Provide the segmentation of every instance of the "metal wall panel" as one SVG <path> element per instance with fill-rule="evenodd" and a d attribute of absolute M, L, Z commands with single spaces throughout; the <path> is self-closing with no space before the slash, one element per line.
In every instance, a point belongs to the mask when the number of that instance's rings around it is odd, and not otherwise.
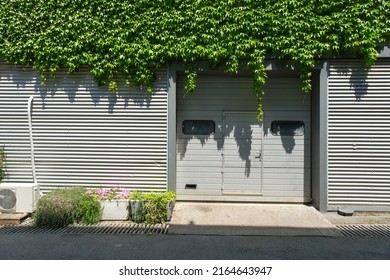
<path fill-rule="evenodd" d="M 1 63 L 0 71 L 0 144 L 4 145 L 8 158 L 7 181 L 18 182 L 32 182 L 30 155 L 30 145 L 28 128 L 27 105 L 30 96 L 34 96 L 32 115 L 32 121 L 37 179 L 43 190 L 46 191 L 56 187 L 73 185 L 112 187 L 116 186 L 147 190 L 166 190 L 167 170 L 166 162 L 167 154 L 167 69 L 158 69 L 153 95 L 137 87 L 125 87 L 124 81 L 120 82 L 120 89 L 116 97 L 105 87 L 98 87 L 86 68 L 70 75 L 64 72 L 59 73 L 54 77 L 47 79 L 46 85 L 42 85 L 40 78 L 36 71 L 8 65 Z"/>
<path fill-rule="evenodd" d="M 253 93 L 253 85 L 251 77 L 243 77 L 199 74 L 195 92 L 186 94 L 184 89 L 185 77 L 179 74 L 177 81 L 177 179 L 176 189 L 180 199 L 222 200 L 303 202 L 310 200 L 311 192 L 310 144 L 311 134 L 311 100 L 310 96 L 301 92 L 299 79 L 290 77 L 269 78 L 264 88 L 265 93 L 263 101 L 264 119 L 259 127 L 262 140 L 259 145 L 254 142 L 254 138 L 249 140 L 252 151 L 262 150 L 261 166 L 256 165 L 252 160 L 250 168 L 262 168 L 261 175 L 250 172 L 253 178 L 248 177 L 246 181 L 237 175 L 238 169 L 246 166 L 246 160 L 237 156 L 237 151 L 244 148 L 239 142 L 237 135 L 230 133 L 233 138 L 232 142 L 228 141 L 229 134 L 223 134 L 224 114 L 231 112 L 248 112 L 255 113 L 257 109 L 256 99 Z M 302 120 L 305 124 L 305 133 L 301 136 L 279 136 L 271 134 L 271 123 L 276 120 Z M 183 120 L 214 120 L 216 129 L 215 134 L 207 136 L 195 135 L 186 135 L 182 133 Z M 244 192 L 238 193 L 245 183 L 253 184 L 256 180 L 259 184 L 262 196 L 254 192 L 249 199 Z M 232 193 L 224 195 L 222 190 L 226 184 L 240 196 L 236 199 Z M 185 188 L 185 184 L 197 184 L 197 189 Z M 236 159 L 237 163 L 230 161 L 227 164 L 225 160 Z M 254 136 L 257 129 L 250 127 Z M 251 119 L 245 119 L 246 124 L 250 124 Z M 235 122 L 241 123 L 238 117 Z M 225 144 L 230 147 L 224 148 Z"/>
<path fill-rule="evenodd" d="M 359 61 L 353 60 L 331 61 L 330 66 L 329 86 L 328 131 L 329 135 L 328 146 L 329 169 L 328 173 L 329 209 L 333 209 L 341 205 L 345 205 L 357 207 L 365 206 L 369 207 L 390 206 L 390 63 L 390 59 L 381 59 L 369 69 Z"/>

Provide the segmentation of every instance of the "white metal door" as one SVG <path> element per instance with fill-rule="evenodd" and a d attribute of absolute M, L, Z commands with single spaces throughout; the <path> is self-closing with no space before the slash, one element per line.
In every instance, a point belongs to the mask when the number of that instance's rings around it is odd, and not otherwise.
<path fill-rule="evenodd" d="M 228 195 L 260 195 L 262 192 L 261 188 L 262 172 L 262 135 L 261 131 L 262 127 L 260 122 L 256 118 L 256 112 L 223 112 L 223 136 L 224 142 L 222 156 L 223 156 L 222 181 L 222 193 Z"/>

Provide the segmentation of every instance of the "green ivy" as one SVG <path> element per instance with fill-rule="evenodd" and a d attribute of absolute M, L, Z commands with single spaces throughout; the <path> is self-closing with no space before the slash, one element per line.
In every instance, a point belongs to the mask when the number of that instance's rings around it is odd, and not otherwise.
<path fill-rule="evenodd" d="M 245 59 L 252 73 L 255 91 L 259 105 L 259 118 L 261 118 L 261 88 L 266 80 L 264 62 L 265 58 L 290 59 L 299 67 L 303 91 L 310 91 L 310 72 L 318 58 L 325 55 L 333 55 L 352 50 L 360 54 L 369 66 L 378 58 L 376 47 L 390 35 L 390 0 L 226 0 L 222 1 L 208 0 L 2 0 L 0 7 L 0 55 L 8 62 L 25 65 L 31 65 L 39 71 L 43 77 L 65 66 L 71 73 L 83 65 L 88 65 L 91 73 L 100 85 L 107 85 L 113 92 L 117 91 L 116 76 L 121 75 L 138 85 L 145 85 L 151 92 L 155 69 L 166 65 L 175 60 L 187 65 L 187 90 L 192 91 L 196 85 L 196 73 L 190 64 L 204 59 L 214 65 L 224 64 L 228 72 L 237 72 L 240 60 Z"/>

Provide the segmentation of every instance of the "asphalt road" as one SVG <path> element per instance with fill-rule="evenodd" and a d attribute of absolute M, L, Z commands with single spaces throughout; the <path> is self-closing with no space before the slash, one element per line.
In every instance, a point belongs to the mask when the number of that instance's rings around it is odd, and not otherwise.
<path fill-rule="evenodd" d="M 390 238 L 344 237 L 285 237 L 263 236 L 218 236 L 196 235 L 124 235 L 72 234 L 43 234 L 39 235 L 25 234 L 2 234 L 0 238 L 0 260 L 163 260 L 282 260 L 390 260 Z"/>

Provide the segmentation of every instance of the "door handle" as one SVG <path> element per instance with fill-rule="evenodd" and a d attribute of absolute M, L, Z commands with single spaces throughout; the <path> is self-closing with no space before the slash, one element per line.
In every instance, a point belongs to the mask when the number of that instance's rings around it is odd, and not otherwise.
<path fill-rule="evenodd" d="M 260 151 L 257 157 L 256 155 L 255 158 L 259 158 L 260 160 L 262 153 Z"/>

